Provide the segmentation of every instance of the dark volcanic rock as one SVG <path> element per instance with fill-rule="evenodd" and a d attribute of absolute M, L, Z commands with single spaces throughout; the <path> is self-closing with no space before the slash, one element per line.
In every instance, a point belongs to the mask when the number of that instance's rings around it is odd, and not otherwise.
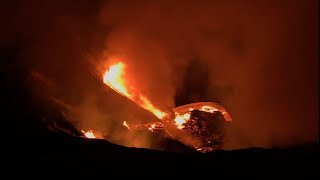
<path fill-rule="evenodd" d="M 16 141 L 11 153 L 14 160 L 20 162 L 16 168 L 19 172 L 25 172 L 25 175 L 31 177 L 39 177 L 44 172 L 46 176 L 62 178 L 66 176 L 81 177 L 85 174 L 93 177 L 97 176 L 104 177 L 124 175 L 152 176 L 159 171 L 163 174 L 172 174 L 182 176 L 187 176 L 188 172 L 192 174 L 205 175 L 212 173 L 213 169 L 217 175 L 253 175 L 253 172 L 257 174 L 267 174 L 306 175 L 315 175 L 317 172 L 316 164 L 319 159 L 319 144 L 313 144 L 305 145 L 284 149 L 272 149 L 254 148 L 230 151 L 217 151 L 204 154 L 196 152 L 186 153 L 175 153 L 137 148 L 128 148 L 110 143 L 104 140 L 89 139 L 74 137 L 64 134 L 59 134 L 44 130 L 39 136 L 33 137 L 33 140 L 29 142 Z M 19 178 L 24 174 L 14 174 Z M 16 146 L 24 147 L 18 149 Z M 51 174 L 53 170 L 54 174 Z"/>
<path fill-rule="evenodd" d="M 193 110 L 191 113 L 190 120 L 186 123 L 185 124 L 183 130 L 184 130 L 189 133 L 201 140 L 202 144 L 200 148 L 216 148 L 220 147 L 223 143 L 225 135 L 225 131 L 226 121 L 221 113 L 219 112 L 210 113 L 205 111 Z"/>

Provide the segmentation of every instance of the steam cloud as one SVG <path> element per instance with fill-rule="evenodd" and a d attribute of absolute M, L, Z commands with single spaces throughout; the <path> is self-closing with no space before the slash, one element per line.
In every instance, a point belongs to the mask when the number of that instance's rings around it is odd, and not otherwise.
<path fill-rule="evenodd" d="M 318 81 L 317 76 L 318 70 L 317 51 L 318 47 L 317 0 L 259 1 L 214 1 L 109 1 L 105 2 L 95 1 L 46 2 L 36 1 L 11 5 L 6 12 L 19 12 L 21 14 L 11 13 L 8 22 L 9 30 L 1 34 L 1 47 L 10 46 L 17 42 L 24 44 L 21 58 L 27 65 L 40 72 L 57 84 L 52 93 L 74 108 L 71 118 L 79 128 L 90 128 L 106 131 L 112 136 L 119 138 L 119 128 L 124 120 L 138 121 L 144 117 L 152 118 L 142 110 L 102 85 L 95 73 L 95 64 L 88 63 L 88 59 L 97 62 L 109 62 L 109 57 L 121 56 L 131 70 L 131 74 L 143 92 L 157 105 L 163 108 L 199 101 L 214 101 L 223 105 L 232 115 L 234 122 L 230 132 L 232 138 L 225 148 L 230 149 L 258 146 L 266 147 L 296 144 L 318 140 Z M 144 142 L 135 146 L 146 146 L 148 139 L 144 138 Z"/>

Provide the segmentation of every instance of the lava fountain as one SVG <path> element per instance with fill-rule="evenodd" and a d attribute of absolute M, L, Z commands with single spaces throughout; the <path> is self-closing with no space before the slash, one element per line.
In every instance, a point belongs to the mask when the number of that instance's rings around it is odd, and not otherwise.
<path fill-rule="evenodd" d="M 128 124 L 125 120 L 123 124 L 129 131 L 144 130 L 148 130 L 152 132 L 159 131 L 164 131 L 170 138 L 177 140 L 186 145 L 193 148 L 198 151 L 203 152 L 208 152 L 219 148 L 222 144 L 224 140 L 224 130 L 225 124 L 231 122 L 232 120 L 229 114 L 223 107 L 216 103 L 210 102 L 201 102 L 189 104 L 177 107 L 169 111 L 169 110 L 165 112 L 154 106 L 150 100 L 135 87 L 132 83 L 128 82 L 126 71 L 127 65 L 121 61 L 110 66 L 103 74 L 103 83 L 123 96 L 129 99 L 139 106 L 155 115 L 160 121 L 143 124 Z M 92 131 L 84 132 L 83 130 L 84 135 L 88 138 L 96 138 Z"/>
<path fill-rule="evenodd" d="M 142 94 L 135 88 L 131 85 L 129 86 L 127 81 L 126 80 L 126 66 L 127 65 L 122 62 L 120 62 L 110 66 L 108 70 L 106 70 L 103 76 L 103 82 L 111 88 L 120 94 L 128 98 L 143 108 L 149 111 L 154 114 L 157 118 L 162 119 L 166 116 L 167 116 L 167 113 L 162 111 L 154 106 L 148 98 Z"/>

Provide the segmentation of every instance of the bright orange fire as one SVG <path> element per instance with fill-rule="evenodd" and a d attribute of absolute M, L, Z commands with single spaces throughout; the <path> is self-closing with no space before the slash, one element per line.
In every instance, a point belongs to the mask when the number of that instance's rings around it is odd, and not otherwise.
<path fill-rule="evenodd" d="M 202 106 L 193 108 L 189 108 L 188 111 L 190 112 L 180 113 L 175 113 L 175 117 L 174 122 L 178 129 L 182 129 L 184 128 L 184 124 L 189 120 L 191 115 L 191 111 L 193 111 L 195 109 L 206 112 L 212 113 L 220 111 L 224 116 L 226 121 L 230 121 L 231 122 L 232 120 L 228 113 L 223 109 L 218 107 L 215 107 L 211 105 L 204 105 Z"/>
<path fill-rule="evenodd" d="M 184 114 L 179 115 L 181 114 L 176 114 L 176 116 L 174 120 L 174 121 L 178 129 L 180 129 L 184 128 L 184 123 L 186 123 L 189 119 L 191 115 L 190 116 L 190 112 L 188 112 Z"/>
<path fill-rule="evenodd" d="M 145 130 L 147 129 L 152 132 L 159 130 L 164 130 L 164 124 L 161 122 L 141 123 L 143 124 L 131 124 L 129 125 L 125 120 L 123 123 L 123 127 L 124 126 L 128 128 L 128 130 L 133 131 Z"/>
<path fill-rule="evenodd" d="M 125 64 L 121 62 L 118 63 L 113 65 L 112 64 L 109 68 L 105 73 L 103 77 L 103 82 L 106 84 L 111 88 L 121 94 L 125 96 L 130 98 L 131 96 L 128 92 L 126 82 L 124 77 L 125 69 Z"/>
<path fill-rule="evenodd" d="M 214 108 L 215 107 L 204 105 L 206 106 L 202 106 L 199 110 L 212 113 L 216 111 L 218 111 L 218 109 Z"/>
<path fill-rule="evenodd" d="M 151 131 L 153 131 L 156 127 L 155 123 L 154 125 L 153 123 L 148 129 Z"/>
<path fill-rule="evenodd" d="M 82 130 L 81 130 L 84 135 L 88 138 L 92 138 L 92 139 L 96 138 L 92 130 L 89 130 L 86 132 Z"/>
<path fill-rule="evenodd" d="M 154 114 L 154 115 L 160 119 L 163 119 L 167 114 L 158 109 L 152 104 L 148 98 L 147 98 L 133 87 L 131 85 L 129 88 L 128 83 L 125 78 L 126 77 L 125 70 L 126 66 L 123 62 L 119 62 L 115 64 L 110 66 L 108 70 L 106 70 L 103 76 L 103 82 L 111 88 L 122 95 L 128 98 L 143 108 L 149 111 Z"/>
<path fill-rule="evenodd" d="M 154 114 L 154 115 L 160 119 L 162 119 L 167 115 L 166 113 L 161 111 L 153 106 L 151 102 L 145 97 L 141 95 L 139 96 L 142 103 L 139 105 L 141 106 L 145 109 L 149 111 Z"/>

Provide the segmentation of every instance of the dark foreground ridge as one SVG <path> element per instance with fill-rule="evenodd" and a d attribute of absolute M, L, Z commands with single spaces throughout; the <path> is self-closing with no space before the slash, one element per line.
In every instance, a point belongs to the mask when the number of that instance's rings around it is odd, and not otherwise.
<path fill-rule="evenodd" d="M 107 177 L 111 175 L 127 175 L 132 176 L 149 175 L 154 176 L 171 174 L 184 176 L 193 175 L 209 175 L 213 176 L 220 175 L 252 175 L 256 173 L 260 176 L 280 174 L 290 175 L 316 175 L 319 157 L 319 144 L 308 144 L 286 149 L 272 149 L 254 148 L 230 151 L 219 151 L 203 154 L 194 152 L 192 153 L 172 153 L 145 149 L 133 148 L 128 148 L 110 143 L 106 140 L 88 139 L 70 136 L 66 134 L 59 134 L 44 130 L 32 139 L 24 137 L 14 143 L 14 150 L 10 155 L 11 159 L 16 159 L 15 170 L 19 171 L 13 177 L 41 177 L 45 178 L 52 177 L 58 178 L 67 176 L 78 177 L 82 177 L 85 175 Z"/>

